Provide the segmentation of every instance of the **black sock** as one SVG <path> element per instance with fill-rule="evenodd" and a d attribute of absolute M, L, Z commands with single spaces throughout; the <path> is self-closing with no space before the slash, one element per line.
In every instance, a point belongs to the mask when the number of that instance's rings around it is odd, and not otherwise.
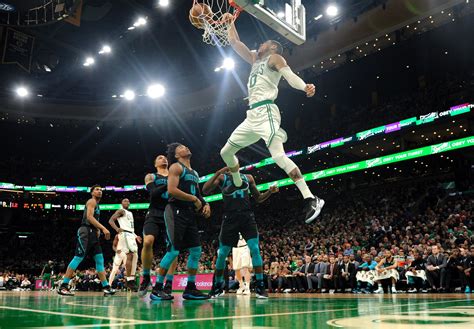
<path fill-rule="evenodd" d="M 154 287 L 155 290 L 162 290 L 163 288 L 163 283 L 156 282 L 155 286 Z"/>
<path fill-rule="evenodd" d="M 195 282 L 190 282 L 188 281 L 186 288 L 187 289 L 196 289 Z"/>

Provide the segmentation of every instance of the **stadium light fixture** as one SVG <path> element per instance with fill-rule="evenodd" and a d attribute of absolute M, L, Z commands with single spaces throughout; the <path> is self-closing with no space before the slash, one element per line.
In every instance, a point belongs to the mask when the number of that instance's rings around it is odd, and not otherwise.
<path fill-rule="evenodd" d="M 232 58 L 225 58 L 223 62 L 222 68 L 226 69 L 227 70 L 233 70 L 235 66 L 235 62 L 234 61 Z"/>
<path fill-rule="evenodd" d="M 87 57 L 84 63 L 82 64 L 87 67 L 93 65 L 95 63 L 95 59 L 92 57 Z"/>
<path fill-rule="evenodd" d="M 143 26 L 147 24 L 147 22 L 146 18 L 142 17 L 141 17 L 139 18 L 138 18 L 136 22 L 132 25 L 135 27 L 139 27 Z"/>
<path fill-rule="evenodd" d="M 99 54 L 110 54 L 111 52 L 111 47 L 108 45 L 104 45 L 100 51 L 99 50 Z"/>
<path fill-rule="evenodd" d="M 163 85 L 159 84 L 155 84 L 148 87 L 147 92 L 148 97 L 154 99 L 162 97 L 165 93 L 165 89 Z"/>
<path fill-rule="evenodd" d="M 162 7 L 168 7 L 169 5 L 169 0 L 159 0 L 158 3 L 159 6 Z"/>
<path fill-rule="evenodd" d="M 27 88 L 23 86 L 16 88 L 16 93 L 18 97 L 24 98 L 28 96 L 29 94 L 29 92 Z"/>
<path fill-rule="evenodd" d="M 326 8 L 326 14 L 331 17 L 332 17 L 336 16 L 339 12 L 339 8 L 336 5 L 332 4 Z"/>
<path fill-rule="evenodd" d="M 319 14 L 318 16 L 314 17 L 314 21 L 315 19 L 316 21 L 322 18 L 323 16 L 323 14 Z"/>
<path fill-rule="evenodd" d="M 126 100 L 130 101 L 134 99 L 135 99 L 135 92 L 131 90 L 126 90 L 123 95 Z"/>

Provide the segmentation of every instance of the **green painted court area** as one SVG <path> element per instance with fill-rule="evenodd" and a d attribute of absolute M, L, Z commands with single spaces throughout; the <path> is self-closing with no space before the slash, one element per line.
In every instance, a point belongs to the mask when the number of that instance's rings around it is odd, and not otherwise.
<path fill-rule="evenodd" d="M 267 300 L 258 300 L 254 297 L 227 295 L 217 300 L 199 301 L 183 301 L 180 294 L 176 294 L 174 302 L 163 302 L 151 303 L 132 294 L 121 293 L 115 296 L 106 298 L 94 293 L 80 293 L 74 297 L 61 297 L 52 292 L 0 292 L 0 328 L 43 327 L 106 328 L 110 327 L 125 328 L 283 328 L 427 328 L 474 328 L 474 303 L 469 295 L 460 294 L 428 295 L 338 295 L 273 295 Z"/>

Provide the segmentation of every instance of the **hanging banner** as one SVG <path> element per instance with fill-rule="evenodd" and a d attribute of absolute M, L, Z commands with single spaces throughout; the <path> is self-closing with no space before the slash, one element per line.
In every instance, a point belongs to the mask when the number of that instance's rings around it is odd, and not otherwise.
<path fill-rule="evenodd" d="M 29 35 L 11 28 L 7 28 L 5 39 L 5 43 L 2 60 L 2 64 L 16 64 L 20 67 L 25 70 L 29 73 L 31 68 L 32 56 L 35 38 Z"/>

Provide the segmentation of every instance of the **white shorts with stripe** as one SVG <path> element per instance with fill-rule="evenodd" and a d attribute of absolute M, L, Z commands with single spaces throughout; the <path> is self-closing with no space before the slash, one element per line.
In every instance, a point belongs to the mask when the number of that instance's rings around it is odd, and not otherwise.
<path fill-rule="evenodd" d="M 229 144 L 238 149 L 242 149 L 257 142 L 261 139 L 263 139 L 268 147 L 274 140 L 278 140 L 282 143 L 287 142 L 287 133 L 280 127 L 281 121 L 281 117 L 279 109 L 276 104 L 265 104 L 249 110 L 248 109 L 246 119 L 235 129 L 228 140 Z"/>
<path fill-rule="evenodd" d="M 121 250 L 125 253 L 136 253 L 138 250 L 138 246 L 136 241 L 136 237 L 134 233 L 125 232 L 121 232 L 120 235 L 119 239 L 120 239 L 122 243 L 121 245 L 122 249 Z"/>
<path fill-rule="evenodd" d="M 234 270 L 239 270 L 243 268 L 253 268 L 252 261 L 249 248 L 246 246 L 242 246 L 244 247 L 237 247 L 232 249 L 232 253 L 233 267 Z"/>

